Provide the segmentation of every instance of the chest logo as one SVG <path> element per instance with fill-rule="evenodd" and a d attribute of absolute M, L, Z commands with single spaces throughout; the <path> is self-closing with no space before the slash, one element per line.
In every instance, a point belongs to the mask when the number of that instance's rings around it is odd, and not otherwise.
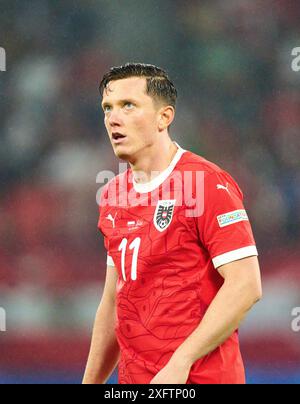
<path fill-rule="evenodd" d="M 115 224 L 117 213 L 117 211 L 114 217 L 110 214 L 105 218 L 110 221 L 111 221 L 114 229 L 115 229 Z"/>
<path fill-rule="evenodd" d="M 162 232 L 168 228 L 172 221 L 176 200 L 160 200 L 157 205 L 154 217 L 154 224 L 157 230 L 161 232 Z"/>

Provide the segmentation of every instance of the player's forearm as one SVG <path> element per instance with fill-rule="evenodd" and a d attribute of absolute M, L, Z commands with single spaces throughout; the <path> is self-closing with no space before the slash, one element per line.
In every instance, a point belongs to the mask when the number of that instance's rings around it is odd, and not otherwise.
<path fill-rule="evenodd" d="M 119 359 L 119 346 L 116 337 L 114 328 L 115 326 L 115 315 L 113 311 L 100 306 L 97 313 L 95 321 L 91 345 L 89 356 L 83 381 L 83 384 L 102 384 L 106 382 L 116 367 Z"/>
<path fill-rule="evenodd" d="M 259 300 L 260 296 L 247 285 L 237 285 L 225 282 L 208 309 L 201 323 L 196 329 L 184 342 L 176 351 L 171 359 L 178 363 L 184 364 L 187 366 L 192 366 L 194 362 L 210 353 L 227 340 L 239 326 L 249 310 Z"/>

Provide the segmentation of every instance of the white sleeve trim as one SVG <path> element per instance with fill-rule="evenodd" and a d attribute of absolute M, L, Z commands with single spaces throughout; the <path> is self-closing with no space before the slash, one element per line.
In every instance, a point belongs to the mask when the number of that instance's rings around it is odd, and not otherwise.
<path fill-rule="evenodd" d="M 113 259 L 111 256 L 107 255 L 107 266 L 115 266 Z"/>
<path fill-rule="evenodd" d="M 217 269 L 219 267 L 228 263 L 238 260 L 252 256 L 257 256 L 258 254 L 256 246 L 249 246 L 247 247 L 241 248 L 236 250 L 225 253 L 216 257 L 212 259 L 214 267 Z"/>

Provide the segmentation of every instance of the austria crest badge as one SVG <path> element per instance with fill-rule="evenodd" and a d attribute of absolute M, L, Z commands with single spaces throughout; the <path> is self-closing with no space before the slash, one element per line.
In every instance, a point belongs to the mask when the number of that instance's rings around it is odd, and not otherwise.
<path fill-rule="evenodd" d="M 173 216 L 176 200 L 160 200 L 162 201 L 158 201 L 158 205 L 157 205 L 154 217 L 154 224 L 157 230 L 161 232 L 162 232 L 168 228 L 171 223 Z"/>

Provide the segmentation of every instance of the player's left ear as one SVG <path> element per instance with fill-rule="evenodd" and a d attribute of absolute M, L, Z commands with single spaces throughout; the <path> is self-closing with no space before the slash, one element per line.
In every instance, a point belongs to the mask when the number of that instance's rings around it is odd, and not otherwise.
<path fill-rule="evenodd" d="M 158 116 L 158 125 L 159 131 L 163 131 L 169 127 L 173 121 L 175 116 L 175 109 L 171 106 L 165 106 L 160 109 Z"/>

